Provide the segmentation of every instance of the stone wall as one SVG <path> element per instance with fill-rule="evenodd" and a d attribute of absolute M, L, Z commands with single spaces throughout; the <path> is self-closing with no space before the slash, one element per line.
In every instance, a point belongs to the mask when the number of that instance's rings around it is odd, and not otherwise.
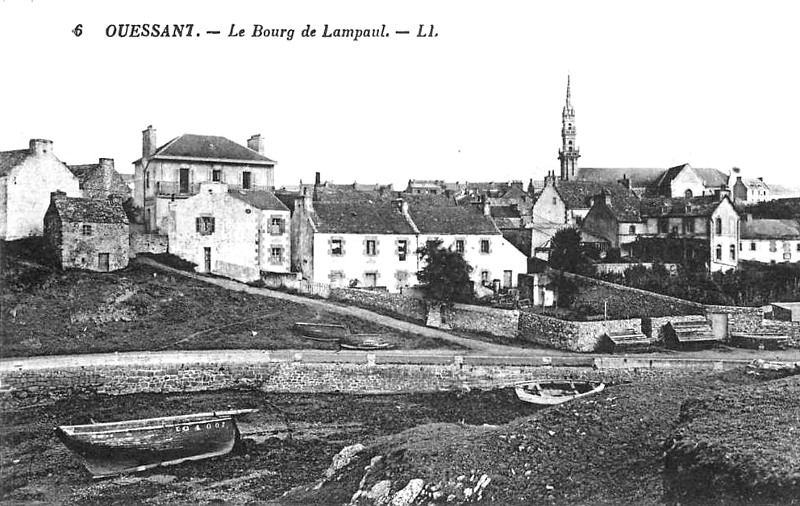
<path fill-rule="evenodd" d="M 519 320 L 519 311 L 471 305 L 454 304 L 452 308 L 443 308 L 442 323 L 452 329 L 487 334 L 512 339 L 517 339 Z"/>
<path fill-rule="evenodd" d="M 655 263 L 600 263 L 593 266 L 598 274 L 607 274 L 611 273 L 616 274 L 622 274 L 634 267 L 641 266 L 651 270 L 654 264 Z M 677 274 L 678 264 L 670 263 L 661 264 L 672 274 Z"/>
<path fill-rule="evenodd" d="M 716 362 L 618 357 L 487 357 L 413 353 L 370 354 L 354 352 L 231 350 L 213 351 L 108 354 L 73 357 L 44 357 L 8 360 L 0 363 L 0 409 L 12 409 L 23 406 L 53 402 L 77 394 L 121 395 L 139 393 L 164 393 L 205 391 L 234 388 L 254 388 L 267 392 L 311 392 L 376 393 L 421 392 L 470 388 L 497 388 L 536 378 L 557 378 L 570 377 L 613 381 L 620 378 L 631 379 L 632 375 L 681 374 L 723 369 L 744 364 L 736 361 Z"/>
<path fill-rule="evenodd" d="M 341 288 L 330 289 L 330 299 L 348 303 L 353 305 L 387 314 L 399 316 L 404 319 L 409 319 L 425 323 L 427 316 L 427 308 L 425 302 L 421 299 L 409 297 L 398 294 L 368 290 Z"/>
<path fill-rule="evenodd" d="M 704 304 L 697 303 L 642 290 L 565 272 L 564 275 L 577 286 L 578 292 L 573 307 L 582 307 L 586 313 L 604 315 L 604 305 L 607 304 L 607 314 L 613 318 L 636 318 L 694 314 L 704 314 Z"/>
<path fill-rule="evenodd" d="M 630 329 L 642 333 L 642 323 L 641 319 L 610 320 L 597 322 L 580 322 L 563 320 L 534 313 L 520 312 L 518 332 L 519 339 L 557 349 L 588 353 L 596 350 L 603 335 L 610 332 Z"/>
<path fill-rule="evenodd" d="M 130 236 L 130 253 L 131 257 L 135 257 L 138 253 L 144 253 L 159 254 L 168 252 L 168 236 L 164 235 L 132 232 Z"/>

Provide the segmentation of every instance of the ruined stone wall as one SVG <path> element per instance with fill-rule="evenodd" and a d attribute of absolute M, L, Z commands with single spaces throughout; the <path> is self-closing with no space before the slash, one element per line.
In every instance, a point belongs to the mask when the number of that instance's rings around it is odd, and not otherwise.
<path fill-rule="evenodd" d="M 144 253 L 159 254 L 168 252 L 168 235 L 152 234 L 133 232 L 130 236 L 130 253 L 131 257 L 135 257 L 138 253 Z"/>

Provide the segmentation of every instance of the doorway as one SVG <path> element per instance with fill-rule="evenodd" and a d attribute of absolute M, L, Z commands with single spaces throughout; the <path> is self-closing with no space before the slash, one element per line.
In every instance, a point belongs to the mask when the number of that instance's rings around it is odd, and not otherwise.
<path fill-rule="evenodd" d="M 99 253 L 98 258 L 98 264 L 100 272 L 108 272 L 110 268 L 110 257 L 109 253 Z"/>
<path fill-rule="evenodd" d="M 205 272 L 211 272 L 211 248 L 209 247 L 204 247 L 204 266 Z"/>

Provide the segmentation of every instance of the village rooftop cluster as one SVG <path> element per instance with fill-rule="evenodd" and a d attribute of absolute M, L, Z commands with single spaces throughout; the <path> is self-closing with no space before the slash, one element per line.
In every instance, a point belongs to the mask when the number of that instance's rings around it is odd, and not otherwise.
<path fill-rule="evenodd" d="M 59 267 L 107 271 L 122 269 L 139 253 L 169 253 L 194 264 L 198 272 L 217 274 L 242 281 L 271 280 L 301 281 L 333 287 L 360 287 L 399 292 L 416 284 L 421 264 L 418 249 L 434 241 L 462 254 L 473 269 L 470 277 L 477 294 L 516 288 L 519 275 L 527 273 L 533 257 L 547 260 L 556 231 L 575 226 L 584 246 L 593 248 L 601 259 L 608 255 L 648 262 L 648 249 L 639 247 L 645 239 L 681 239 L 709 272 L 732 270 L 745 260 L 768 263 L 800 261 L 800 226 L 796 220 L 749 219 L 744 206 L 782 196 L 760 178 L 746 178 L 736 167 L 727 171 L 693 167 L 688 163 L 668 168 L 581 168 L 575 113 L 568 81 L 562 121 L 559 171 L 550 170 L 542 181 L 527 177 L 508 182 L 448 182 L 440 180 L 409 180 L 406 188 L 397 190 L 390 184 L 334 184 L 315 174 L 314 182 L 276 188 L 273 180 L 277 162 L 267 156 L 264 138 L 257 134 L 241 144 L 221 136 L 183 134 L 159 145 L 154 127 L 143 130 L 141 158 L 134 162 L 134 175 L 117 173 L 113 158 L 100 158 L 97 164 L 69 165 L 58 159 L 50 140 L 33 139 L 27 148 L 0 152 L 0 238 L 7 241 L 42 235 Z"/>

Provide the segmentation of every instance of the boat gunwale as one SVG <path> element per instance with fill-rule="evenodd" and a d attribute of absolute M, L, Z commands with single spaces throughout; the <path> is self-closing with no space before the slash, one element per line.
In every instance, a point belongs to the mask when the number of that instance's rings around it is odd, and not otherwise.
<path fill-rule="evenodd" d="M 164 417 L 149 418 L 111 422 L 104 422 L 88 424 L 65 425 L 56 427 L 67 433 L 67 429 L 72 429 L 80 427 L 93 428 L 98 428 L 116 426 L 127 424 L 137 424 L 128 428 L 125 428 L 87 432 L 80 432 L 80 434 L 90 434 L 96 432 L 113 432 L 129 430 L 148 430 L 169 426 L 164 423 L 157 425 L 158 422 L 175 422 L 171 426 L 178 424 L 189 423 L 201 423 L 195 419 L 203 419 L 204 423 L 206 418 L 231 419 L 236 416 L 258 412 L 260 410 L 252 408 L 253 409 L 230 410 L 214 412 L 208 412 L 185 415 L 175 415 Z M 183 422 L 179 420 L 188 420 Z"/>

